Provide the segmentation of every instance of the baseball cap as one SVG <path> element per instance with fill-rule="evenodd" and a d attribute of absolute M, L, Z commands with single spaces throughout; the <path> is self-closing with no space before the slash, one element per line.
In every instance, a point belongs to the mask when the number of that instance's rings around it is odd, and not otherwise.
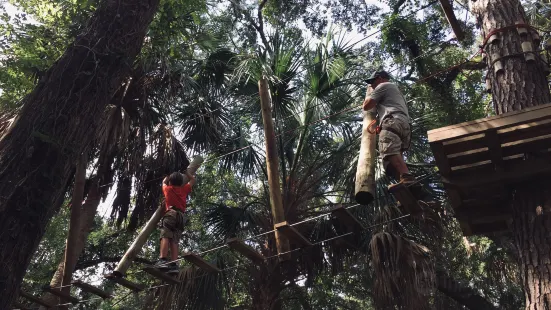
<path fill-rule="evenodd" d="M 365 80 L 368 84 L 372 84 L 374 80 L 378 77 L 381 77 L 386 79 L 390 79 L 390 77 L 389 73 L 383 70 L 380 70 L 373 72 L 369 78 Z"/>

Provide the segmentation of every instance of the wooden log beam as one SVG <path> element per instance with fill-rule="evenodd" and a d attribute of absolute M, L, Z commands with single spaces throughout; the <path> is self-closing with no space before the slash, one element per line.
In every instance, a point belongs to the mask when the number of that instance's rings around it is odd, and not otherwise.
<path fill-rule="evenodd" d="M 116 275 L 112 273 L 113 274 L 108 274 L 104 275 L 105 278 L 109 280 L 127 288 L 135 292 L 139 292 L 144 290 L 145 288 L 144 286 L 140 284 L 134 283 L 120 276 Z"/>
<path fill-rule="evenodd" d="M 375 177 L 375 168 L 377 155 L 376 150 L 376 134 L 369 133 L 368 129 L 369 125 L 375 118 L 375 110 L 363 111 L 363 123 L 362 128 L 361 143 L 356 174 L 355 189 L 355 198 L 356 202 L 363 205 L 367 205 L 372 202 L 375 196 L 375 190 L 376 186 Z"/>
<path fill-rule="evenodd" d="M 280 178 L 279 172 L 277 147 L 275 137 L 275 133 L 272 118 L 272 100 L 268 80 L 263 76 L 258 83 L 265 138 L 267 173 L 270 196 L 270 202 L 273 220 L 277 223 L 285 221 L 285 214 L 283 204 L 279 178 Z M 289 242 L 276 230 L 275 235 L 278 253 L 285 253 L 289 251 Z M 290 255 L 284 255 L 279 258 L 285 260 L 290 258 Z"/>
<path fill-rule="evenodd" d="M 96 295 L 103 298 L 103 299 L 107 299 L 112 298 L 112 295 L 98 288 L 87 283 L 83 282 L 80 280 L 76 280 L 71 282 L 71 284 L 76 287 L 77 287 L 83 291 L 86 292 Z"/>
<path fill-rule="evenodd" d="M 208 262 L 199 256 L 193 253 L 187 253 L 183 255 L 183 258 L 187 261 L 204 270 L 208 272 L 220 272 L 220 269 L 214 265 Z"/>
<path fill-rule="evenodd" d="M 282 233 L 289 241 L 294 243 L 302 247 L 305 247 L 312 246 L 312 243 L 297 230 L 293 227 L 288 224 L 288 222 L 284 221 L 285 222 L 277 223 L 275 226 L 276 231 L 278 231 Z"/>
<path fill-rule="evenodd" d="M 229 248 L 237 252 L 251 260 L 254 263 L 259 265 L 264 263 L 265 261 L 265 257 L 261 254 L 238 238 L 232 238 L 227 240 L 227 244 Z"/>
<path fill-rule="evenodd" d="M 439 0 L 439 1 L 447 19 L 454 33 L 457 40 L 461 41 L 465 38 L 465 34 L 460 25 L 454 13 L 452 4 L 451 0 Z"/>
<path fill-rule="evenodd" d="M 51 308 L 54 306 L 50 304 L 45 302 L 38 298 L 30 294 L 29 294 L 22 291 L 20 292 L 20 296 L 32 302 L 42 306 L 46 308 Z"/>
<path fill-rule="evenodd" d="M 42 290 L 58 297 L 63 301 L 68 302 L 75 304 L 78 304 L 80 300 L 77 298 L 70 295 L 70 294 L 63 291 L 58 288 L 53 288 L 49 286 L 45 286 Z"/>
<path fill-rule="evenodd" d="M 88 152 L 86 149 L 76 163 L 76 167 L 75 178 L 71 203 L 71 210 L 69 227 L 67 237 L 64 260 L 61 290 L 56 292 L 62 292 L 67 298 L 70 297 L 70 285 L 68 285 L 71 281 L 74 270 L 80 253 L 78 244 L 79 240 L 79 232 L 81 224 L 81 216 L 82 202 L 84 198 L 84 190 L 86 178 L 86 170 L 88 163 Z M 61 298 L 65 298 L 55 293 L 49 292 Z"/>
<path fill-rule="evenodd" d="M 165 282 L 176 285 L 182 283 L 179 280 L 163 271 L 162 271 L 157 268 L 153 266 L 148 266 L 143 268 L 143 270 L 151 275 L 156 278 L 164 282 Z"/>
<path fill-rule="evenodd" d="M 119 277 L 123 277 L 130 266 L 132 262 L 137 256 L 151 234 L 156 228 L 158 223 L 164 215 L 165 211 L 165 205 L 160 205 L 156 211 L 147 223 L 129 248 L 121 259 L 113 273 Z M 200 156 L 196 156 L 189 165 L 187 169 L 191 174 L 195 173 L 202 163 L 204 159 Z M 189 181 L 186 175 L 184 175 L 184 185 Z"/>

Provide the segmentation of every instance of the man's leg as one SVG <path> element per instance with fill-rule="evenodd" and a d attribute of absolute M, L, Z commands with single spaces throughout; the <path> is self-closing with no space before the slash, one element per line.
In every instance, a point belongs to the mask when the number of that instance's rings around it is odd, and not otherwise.
<path fill-rule="evenodd" d="M 160 258 L 168 258 L 168 254 L 171 243 L 171 239 L 167 238 L 161 238 L 160 249 Z"/>
<path fill-rule="evenodd" d="M 178 248 L 178 243 L 174 242 L 170 242 L 171 261 L 174 261 L 178 259 L 178 253 L 179 255 Z"/>
<path fill-rule="evenodd" d="M 393 169 L 392 171 L 394 172 L 396 180 L 400 180 L 402 175 L 407 174 L 409 174 L 409 170 L 404 160 L 402 155 L 390 155 L 385 158 L 389 161 L 389 165 L 391 165 Z"/>

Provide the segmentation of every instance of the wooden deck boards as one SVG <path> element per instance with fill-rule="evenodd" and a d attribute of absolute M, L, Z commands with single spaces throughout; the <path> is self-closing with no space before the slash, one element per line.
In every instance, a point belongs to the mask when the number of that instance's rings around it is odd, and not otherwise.
<path fill-rule="evenodd" d="M 287 221 L 275 224 L 275 229 L 282 233 L 284 236 L 288 238 L 290 242 L 295 244 L 301 247 L 307 247 L 312 246 L 312 243 L 297 230 L 287 222 L 285 222 Z"/>
<path fill-rule="evenodd" d="M 537 181 L 551 176 L 551 103 L 527 109 L 428 131 L 428 139 L 452 206 L 455 210 L 465 235 L 493 233 L 494 228 L 497 233 L 509 224 L 511 214 L 504 210 L 505 206 L 495 209 L 491 199 L 483 198 L 490 197 L 499 201 L 510 201 L 509 191 L 503 189 L 515 184 Z M 480 218 L 477 208 L 488 208 L 490 214 Z M 478 194 L 482 188 L 485 195 Z"/>
<path fill-rule="evenodd" d="M 253 263 L 257 264 L 261 264 L 265 262 L 265 257 L 254 249 L 248 245 L 246 244 L 241 240 L 237 238 L 232 238 L 227 240 L 227 244 L 229 248 L 237 252 L 251 260 Z"/>
<path fill-rule="evenodd" d="M 79 280 L 74 280 L 71 284 L 76 287 L 80 288 L 82 291 L 90 293 L 103 298 L 103 299 L 107 299 L 112 298 L 112 295 L 96 287 L 84 282 Z"/>
<path fill-rule="evenodd" d="M 135 292 L 139 292 L 144 290 L 145 288 L 144 286 L 140 284 L 134 283 L 122 277 L 112 274 L 107 274 L 103 276 L 111 281 L 112 281 L 131 290 Z"/>
<path fill-rule="evenodd" d="M 208 262 L 199 256 L 193 253 L 187 253 L 183 255 L 183 258 L 187 261 L 204 270 L 210 272 L 220 272 L 220 269 L 214 265 Z"/>
<path fill-rule="evenodd" d="M 144 271 L 156 278 L 164 282 L 172 284 L 180 284 L 181 282 L 174 276 L 170 275 L 165 272 L 164 272 L 153 266 L 147 266 L 143 268 Z"/>

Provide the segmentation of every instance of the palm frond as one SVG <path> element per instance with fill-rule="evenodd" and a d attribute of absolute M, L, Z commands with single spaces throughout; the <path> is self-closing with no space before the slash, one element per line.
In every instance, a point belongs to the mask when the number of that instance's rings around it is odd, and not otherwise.
<path fill-rule="evenodd" d="M 380 307 L 386 309 L 394 309 L 396 306 L 401 309 L 429 309 L 428 295 L 434 287 L 435 283 L 434 268 L 427 248 L 399 236 L 384 232 L 373 236 L 370 245 L 371 250 L 373 267 L 376 278 L 374 286 L 375 295 L 375 300 Z"/>

